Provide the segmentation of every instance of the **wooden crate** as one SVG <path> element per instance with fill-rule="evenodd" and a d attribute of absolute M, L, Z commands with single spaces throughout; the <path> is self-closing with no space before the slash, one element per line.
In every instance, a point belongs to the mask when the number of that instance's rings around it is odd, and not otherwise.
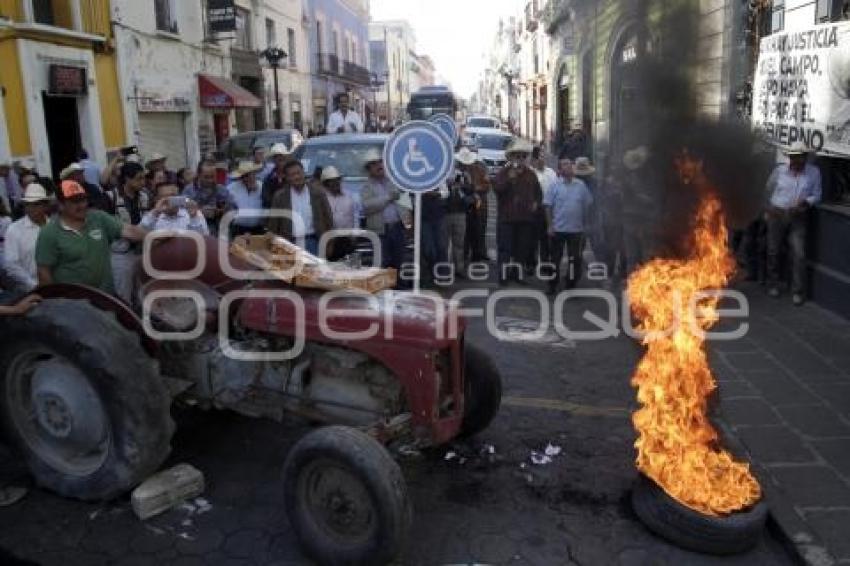
<path fill-rule="evenodd" d="M 295 277 L 295 286 L 333 291 L 344 290 L 358 290 L 370 293 L 376 293 L 383 290 L 395 288 L 397 281 L 397 271 L 393 269 L 367 268 L 355 269 L 339 264 L 329 264 L 319 267 L 305 267 L 300 274 Z"/>
<path fill-rule="evenodd" d="M 299 287 L 335 291 L 349 289 L 374 293 L 395 287 L 397 283 L 397 272 L 393 269 L 367 268 L 355 269 L 342 264 L 327 262 L 310 254 L 283 238 L 270 234 L 260 236 L 241 236 L 236 238 L 231 247 L 232 253 L 257 268 L 269 273 L 275 277 Z M 296 262 L 299 257 L 302 263 L 300 269 L 295 270 Z"/>

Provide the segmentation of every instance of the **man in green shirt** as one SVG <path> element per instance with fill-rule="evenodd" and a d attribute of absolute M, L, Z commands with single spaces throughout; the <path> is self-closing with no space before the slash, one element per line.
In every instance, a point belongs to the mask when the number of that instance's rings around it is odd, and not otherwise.
<path fill-rule="evenodd" d="M 40 285 L 59 283 L 84 285 L 97 288 L 108 293 L 114 293 L 110 245 L 121 237 L 135 242 L 143 240 L 147 232 L 138 226 L 124 224 L 114 217 L 98 210 L 89 210 L 86 190 L 74 181 L 63 181 L 58 192 L 60 207 L 59 215 L 42 228 L 36 244 L 36 260 Z"/>

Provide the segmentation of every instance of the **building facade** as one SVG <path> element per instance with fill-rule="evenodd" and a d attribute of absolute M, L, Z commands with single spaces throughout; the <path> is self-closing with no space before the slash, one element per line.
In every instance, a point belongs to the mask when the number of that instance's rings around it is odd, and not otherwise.
<path fill-rule="evenodd" d="M 480 113 L 496 117 L 514 127 L 517 119 L 518 101 L 519 56 L 520 47 L 517 41 L 518 36 L 516 18 L 512 17 L 506 20 L 501 20 L 485 57 L 483 73 L 479 83 L 478 96 L 478 109 Z"/>
<path fill-rule="evenodd" d="M 303 0 L 266 0 L 258 29 L 257 45 L 260 50 L 276 47 L 282 49 L 286 53 L 286 57 L 281 63 L 278 72 L 278 94 L 274 89 L 274 70 L 264 60 L 264 91 L 266 127 L 270 128 L 275 126 L 274 116 L 279 112 L 279 124 L 284 128 L 297 128 L 303 135 L 313 128 L 311 61 L 308 36 L 310 30 L 306 4 Z M 280 97 L 279 111 L 277 101 Z"/>
<path fill-rule="evenodd" d="M 369 0 L 307 0 L 307 24 L 309 31 L 309 48 L 312 79 L 312 120 L 315 126 L 325 125 L 330 114 L 335 110 L 336 98 L 341 93 L 348 93 L 354 110 L 365 117 L 367 100 L 371 100 L 369 62 Z"/>
<path fill-rule="evenodd" d="M 540 23 L 541 8 L 542 0 L 530 0 L 525 4 L 523 12 L 517 17 L 517 24 L 515 28 L 518 66 L 518 83 L 517 124 L 518 132 L 524 137 L 537 143 L 549 141 L 547 117 L 549 72 L 551 63 L 549 59 L 549 39 Z"/>
<path fill-rule="evenodd" d="M 168 0 L 112 0 L 113 22 L 120 65 L 120 79 L 125 120 L 129 127 L 129 136 L 144 155 L 159 153 L 168 156 L 170 168 L 194 166 L 202 156 L 212 153 L 224 139 L 236 132 L 239 126 L 252 128 L 255 124 L 253 118 L 248 122 L 236 112 L 254 113 L 263 109 L 259 98 L 232 80 L 232 69 L 229 34 L 220 36 L 209 32 L 205 3 Z"/>
<path fill-rule="evenodd" d="M 393 21 L 372 22 L 369 27 L 370 49 L 373 58 L 372 72 L 380 85 L 376 93 L 378 121 L 394 123 L 404 119 L 411 92 L 416 92 L 410 87 L 419 81 L 418 74 L 419 68 L 416 62 L 416 38 L 408 21 L 397 20 Z"/>
<path fill-rule="evenodd" d="M 108 152 L 126 144 L 127 137 L 121 99 L 108 0 L 55 0 L 49 3 L 30 0 L 1 0 L 0 5 L 0 84 L 3 94 L 0 110 L 0 159 L 34 159 L 41 174 L 54 176 L 69 163 L 76 161 L 79 151 L 85 149 L 92 158 L 105 165 Z"/>
<path fill-rule="evenodd" d="M 736 58 L 741 29 L 741 2 L 726 0 L 710 2 L 691 2 L 687 0 L 628 2 L 617 0 L 549 0 L 539 14 L 539 20 L 550 39 L 547 103 L 547 138 L 555 152 L 559 149 L 570 132 L 580 129 L 591 143 L 588 151 L 602 169 L 620 162 L 624 153 L 642 142 L 641 132 L 646 130 L 639 109 L 649 104 L 644 79 L 637 73 L 639 60 L 657 48 L 674 30 L 663 29 L 664 16 L 678 9 L 694 10 L 698 48 L 691 78 L 698 96 L 697 106 L 701 115 L 718 117 L 733 113 L 737 81 Z"/>

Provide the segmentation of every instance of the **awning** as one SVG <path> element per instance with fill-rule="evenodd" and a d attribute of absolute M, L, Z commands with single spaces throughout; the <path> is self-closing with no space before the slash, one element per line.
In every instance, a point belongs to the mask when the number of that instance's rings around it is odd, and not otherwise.
<path fill-rule="evenodd" d="M 200 106 L 206 108 L 228 109 L 233 108 L 257 108 L 262 107 L 262 101 L 246 89 L 225 78 L 216 76 L 199 74 Z"/>

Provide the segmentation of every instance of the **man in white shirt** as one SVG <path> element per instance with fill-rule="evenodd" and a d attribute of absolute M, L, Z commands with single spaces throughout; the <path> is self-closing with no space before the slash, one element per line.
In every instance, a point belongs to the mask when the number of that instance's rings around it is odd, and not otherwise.
<path fill-rule="evenodd" d="M 231 235 L 236 236 L 247 234 L 261 235 L 265 232 L 264 219 L 259 213 L 263 210 L 262 186 L 256 175 L 262 169 L 262 165 L 255 162 L 241 161 L 237 169 L 231 174 L 232 181 L 227 188 L 232 197 L 237 209 L 237 215 L 231 226 Z"/>
<path fill-rule="evenodd" d="M 331 114 L 327 126 L 327 134 L 346 133 L 361 133 L 365 131 L 361 117 L 355 112 L 350 109 L 350 100 L 348 94 L 343 93 L 338 96 L 338 110 Z"/>
<path fill-rule="evenodd" d="M 163 183 L 157 187 L 157 201 L 155 207 L 144 215 L 140 223 L 141 227 L 149 231 L 166 230 L 187 230 L 196 232 L 202 235 L 209 235 L 209 229 L 206 220 L 197 203 L 183 196 L 179 196 L 180 190 L 177 185 L 170 183 Z"/>
<path fill-rule="evenodd" d="M 35 252 L 36 244 L 40 230 L 47 222 L 48 218 L 49 198 L 44 187 L 34 182 L 28 186 L 21 200 L 24 206 L 25 216 L 12 224 L 6 232 L 5 241 L 5 270 L 8 277 L 12 279 L 17 289 L 26 292 L 31 290 L 38 286 L 37 265 L 35 259 Z"/>
<path fill-rule="evenodd" d="M 331 165 L 322 169 L 321 182 L 325 190 L 332 214 L 334 230 L 354 230 L 358 224 L 358 215 L 354 200 L 342 191 L 342 177 L 338 170 Z M 343 258 L 350 254 L 353 249 L 352 239 L 348 237 L 338 237 L 333 240 L 333 253 L 328 256 L 333 261 Z"/>
<path fill-rule="evenodd" d="M 272 202 L 271 210 L 283 213 L 281 217 L 270 218 L 268 224 L 269 231 L 279 235 L 297 244 L 313 255 L 318 254 L 318 243 L 322 235 L 333 228 L 332 214 L 325 191 L 320 187 L 310 185 L 306 181 L 303 165 L 298 161 L 290 161 L 284 168 L 288 187 L 276 192 Z"/>
<path fill-rule="evenodd" d="M 548 228 L 548 234 L 551 238 L 551 263 L 554 264 L 555 278 L 549 284 L 549 294 L 556 293 L 560 283 L 560 269 L 565 245 L 568 256 L 568 271 L 566 277 L 566 289 L 573 289 L 581 278 L 583 268 L 582 263 L 582 254 L 584 246 L 584 235 L 589 226 L 589 212 L 593 199 L 584 181 L 575 177 L 574 164 L 569 158 L 559 159 L 559 171 L 561 176 L 549 190 L 543 200 Z"/>
<path fill-rule="evenodd" d="M 805 302 L 806 264 L 805 256 L 808 216 L 809 209 L 820 202 L 822 195 L 821 175 L 819 169 L 808 162 L 808 149 L 804 143 L 798 141 L 786 153 L 789 159 L 789 164 L 779 164 L 769 178 L 767 186 L 771 197 L 767 217 L 767 264 L 769 291 L 770 296 L 777 298 L 780 294 L 779 286 L 780 276 L 780 255 L 783 245 L 787 238 L 791 254 L 792 274 L 791 290 L 794 304 L 800 306 Z"/>
<path fill-rule="evenodd" d="M 558 174 L 551 168 L 546 165 L 546 156 L 542 146 L 535 146 L 532 151 L 531 158 L 531 169 L 536 175 L 541 188 L 544 201 L 550 189 L 558 182 Z M 547 230 L 547 223 L 544 209 L 541 206 L 536 213 L 535 225 L 535 233 L 539 248 L 539 262 L 544 263 L 549 262 L 551 253 L 550 240 Z"/>

